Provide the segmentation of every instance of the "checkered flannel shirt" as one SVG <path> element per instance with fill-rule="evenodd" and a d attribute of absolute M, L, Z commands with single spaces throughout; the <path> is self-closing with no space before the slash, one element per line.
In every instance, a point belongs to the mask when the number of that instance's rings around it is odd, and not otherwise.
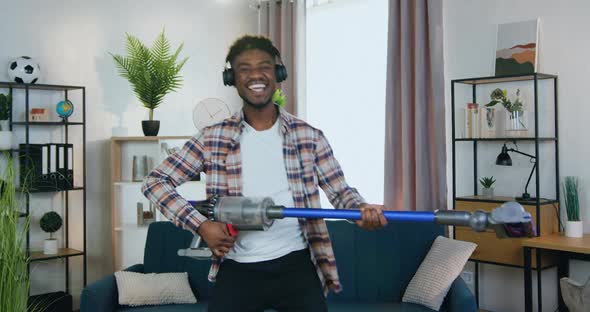
<path fill-rule="evenodd" d="M 175 188 L 202 172 L 206 172 L 206 192 L 208 197 L 216 194 L 220 196 L 242 196 L 240 138 L 245 122 L 242 110 L 231 117 L 218 124 L 208 127 L 185 143 L 182 149 L 167 158 L 146 177 L 142 189 L 145 196 L 157 205 L 162 214 L 178 226 L 195 233 L 201 224 L 208 219 L 193 208 L 188 201 L 176 192 Z M 321 131 L 314 128 L 280 108 L 281 133 L 283 138 L 283 153 L 288 181 L 296 208 L 320 207 L 319 185 L 335 208 L 350 208 L 357 207 L 365 201 L 355 189 L 349 186 L 327 140 Z M 310 247 L 312 259 L 326 295 L 330 291 L 339 292 L 341 288 L 331 242 L 325 221 L 300 219 L 302 231 Z M 209 274 L 209 280 L 213 282 L 223 259 L 214 259 Z"/>

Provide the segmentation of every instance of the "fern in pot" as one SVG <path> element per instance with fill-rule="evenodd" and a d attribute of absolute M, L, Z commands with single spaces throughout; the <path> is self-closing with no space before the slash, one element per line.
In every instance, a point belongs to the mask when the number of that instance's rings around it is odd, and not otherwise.
<path fill-rule="evenodd" d="M 565 226 L 565 232 L 566 236 L 571 237 L 583 237 L 583 223 L 580 217 L 579 196 L 580 187 L 578 178 L 573 176 L 566 176 L 562 184 L 563 192 L 564 203 L 566 207 L 566 211 L 567 219 Z"/>
<path fill-rule="evenodd" d="M 50 211 L 43 215 L 40 221 L 40 226 L 43 231 L 50 234 L 50 238 L 44 241 L 44 254 L 49 255 L 54 255 L 58 253 L 58 242 L 56 238 L 53 238 L 53 233 L 59 230 L 63 223 L 61 216 L 57 212 Z"/>
<path fill-rule="evenodd" d="M 110 53 L 113 58 L 120 75 L 128 80 L 132 87 L 134 92 L 138 99 L 145 108 L 149 109 L 149 120 L 142 121 L 142 128 L 145 136 L 155 136 L 158 134 L 160 125 L 159 120 L 153 120 L 153 111 L 163 103 L 164 98 L 168 93 L 173 92 L 182 86 L 182 78 L 180 71 L 187 61 L 188 57 L 178 62 L 178 57 L 183 47 L 183 43 L 172 53 L 170 42 L 166 37 L 163 29 L 157 37 L 151 48 L 149 48 L 136 37 L 126 33 L 126 48 L 129 56 L 117 55 Z"/>
<path fill-rule="evenodd" d="M 12 133 L 10 130 L 9 123 L 11 100 L 11 95 L 0 94 L 0 150 L 7 150 L 12 148 Z"/>
<path fill-rule="evenodd" d="M 28 268 L 29 258 L 25 249 L 26 243 L 26 235 L 29 225 L 29 216 L 20 216 L 24 206 L 22 201 L 17 197 L 15 181 L 16 178 L 13 160 L 8 153 L 4 153 L 4 158 L 9 160 L 1 164 L 0 171 L 0 289 L 0 311 L 14 311 L 23 312 L 27 311 L 30 281 Z M 26 190 L 21 190 L 21 193 Z"/>

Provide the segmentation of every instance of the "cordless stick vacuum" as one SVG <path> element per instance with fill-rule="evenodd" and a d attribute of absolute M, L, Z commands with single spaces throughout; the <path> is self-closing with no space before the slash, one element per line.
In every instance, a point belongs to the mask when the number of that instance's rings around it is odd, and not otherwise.
<path fill-rule="evenodd" d="M 226 223 L 231 236 L 237 235 L 237 231 L 263 231 L 268 229 L 273 223 L 275 219 L 292 218 L 362 220 L 361 210 L 351 209 L 295 208 L 288 208 L 283 206 L 275 205 L 271 197 L 220 197 L 214 196 L 204 201 L 189 201 L 199 212 L 211 220 Z M 436 211 L 432 212 L 414 211 L 383 211 L 384 216 L 388 221 L 397 222 L 432 222 L 442 225 L 468 227 L 475 231 L 480 232 L 490 229 L 494 231 L 499 238 L 531 237 L 537 235 L 533 224 L 531 214 L 525 211 L 521 205 L 515 202 L 507 202 L 489 212 L 479 210 L 471 213 L 463 211 Z M 201 237 L 196 235 L 191 244 L 190 248 L 178 250 L 178 255 L 201 259 L 210 259 L 212 255 L 211 250 L 205 247 L 200 247 Z"/>

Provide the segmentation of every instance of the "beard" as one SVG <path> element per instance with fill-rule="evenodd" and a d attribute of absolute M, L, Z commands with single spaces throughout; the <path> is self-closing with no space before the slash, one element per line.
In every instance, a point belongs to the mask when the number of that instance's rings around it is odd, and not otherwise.
<path fill-rule="evenodd" d="M 272 103 L 272 95 L 268 97 L 268 99 L 261 101 L 255 102 L 251 101 L 248 97 L 238 93 L 239 95 L 242 99 L 245 105 L 256 110 L 262 110 Z"/>

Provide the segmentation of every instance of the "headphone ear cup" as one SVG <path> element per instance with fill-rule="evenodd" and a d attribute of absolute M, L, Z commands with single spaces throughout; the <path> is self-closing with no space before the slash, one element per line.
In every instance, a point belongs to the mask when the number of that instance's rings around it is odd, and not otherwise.
<path fill-rule="evenodd" d="M 233 86 L 235 83 L 234 72 L 232 68 L 225 68 L 222 74 L 223 78 L 223 81 L 224 85 L 229 86 Z"/>
<path fill-rule="evenodd" d="M 286 67 L 282 64 L 276 64 L 275 67 L 275 74 L 277 82 L 279 82 L 279 83 L 287 79 L 288 76 Z"/>

